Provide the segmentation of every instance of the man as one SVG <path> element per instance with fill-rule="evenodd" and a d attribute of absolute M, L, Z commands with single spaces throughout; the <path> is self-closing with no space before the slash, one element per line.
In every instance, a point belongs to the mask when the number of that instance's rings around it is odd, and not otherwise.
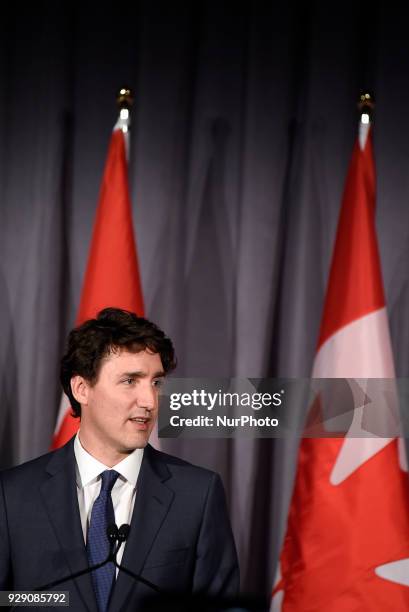
<path fill-rule="evenodd" d="M 234 594 L 238 591 L 238 564 L 221 481 L 216 474 L 155 450 L 147 443 L 157 417 L 159 389 L 165 375 L 176 366 L 172 342 L 151 322 L 123 310 L 108 308 L 69 333 L 68 348 L 61 365 L 61 381 L 75 414 L 81 421 L 78 434 L 61 449 L 2 473 L 0 481 L 0 589 L 26 590 L 37 588 L 76 573 L 105 559 L 109 551 L 106 529 L 111 523 L 131 525 L 129 535 L 116 558 L 125 567 L 149 581 L 163 592 L 177 592 L 220 596 Z M 109 564 L 100 569 L 66 582 L 57 588 L 69 591 L 71 610 L 97 612 L 135 610 L 153 592 L 151 588 Z"/>

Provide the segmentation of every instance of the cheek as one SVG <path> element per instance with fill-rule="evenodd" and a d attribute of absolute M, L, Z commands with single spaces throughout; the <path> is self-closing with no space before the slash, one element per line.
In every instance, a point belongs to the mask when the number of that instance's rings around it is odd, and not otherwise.
<path fill-rule="evenodd" d="M 91 411 L 95 420 L 101 422 L 110 423 L 114 423 L 121 419 L 123 411 L 124 413 L 123 406 L 124 402 L 115 394 L 103 392 L 105 393 L 95 393 L 90 404 Z"/>

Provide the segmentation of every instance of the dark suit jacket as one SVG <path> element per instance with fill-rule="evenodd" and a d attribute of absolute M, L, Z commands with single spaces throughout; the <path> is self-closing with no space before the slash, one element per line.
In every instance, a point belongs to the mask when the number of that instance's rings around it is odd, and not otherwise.
<path fill-rule="evenodd" d="M 121 563 L 165 590 L 216 595 L 229 595 L 238 592 L 239 580 L 238 563 L 221 480 L 216 474 L 155 450 L 149 444 L 145 450 L 139 477 L 130 533 Z M 0 590 L 28 590 L 51 582 L 85 568 L 88 564 L 81 526 L 76 487 L 73 439 L 63 448 L 0 474 Z M 151 593 L 150 589 L 120 572 L 111 598 L 110 612 L 135 610 L 144 598 Z M 76 612 L 98 612 L 90 575 L 67 582 L 58 589 L 70 591 L 70 609 Z"/>

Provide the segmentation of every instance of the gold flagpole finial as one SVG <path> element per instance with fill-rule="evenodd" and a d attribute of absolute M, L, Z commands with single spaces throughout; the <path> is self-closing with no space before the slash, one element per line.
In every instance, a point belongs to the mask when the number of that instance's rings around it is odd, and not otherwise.
<path fill-rule="evenodd" d="M 361 93 L 358 103 L 358 107 L 360 114 L 360 118 L 362 124 L 370 123 L 375 105 L 373 96 L 370 92 L 364 91 L 366 92 Z"/>
<path fill-rule="evenodd" d="M 116 98 L 117 104 L 120 110 L 125 109 L 129 110 L 132 105 L 134 100 L 132 92 L 130 88 L 126 87 L 122 87 L 118 92 Z"/>
<path fill-rule="evenodd" d="M 130 88 L 126 87 L 122 87 L 118 92 L 116 98 L 117 103 L 119 110 L 119 117 L 114 129 L 118 128 L 122 130 L 125 134 L 129 131 L 130 127 L 130 109 L 133 103 L 133 96 Z"/>

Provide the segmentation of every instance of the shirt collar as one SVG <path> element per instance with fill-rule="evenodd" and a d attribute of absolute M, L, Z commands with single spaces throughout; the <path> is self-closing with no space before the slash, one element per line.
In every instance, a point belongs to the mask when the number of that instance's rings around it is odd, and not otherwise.
<path fill-rule="evenodd" d="M 74 442 L 74 451 L 77 467 L 77 485 L 81 488 L 96 480 L 101 473 L 106 470 L 113 469 L 119 473 L 121 477 L 135 487 L 136 485 L 143 457 L 144 449 L 140 448 L 135 449 L 132 453 L 111 468 L 103 464 L 86 451 L 81 444 L 79 436 L 79 432 L 77 432 Z"/>

